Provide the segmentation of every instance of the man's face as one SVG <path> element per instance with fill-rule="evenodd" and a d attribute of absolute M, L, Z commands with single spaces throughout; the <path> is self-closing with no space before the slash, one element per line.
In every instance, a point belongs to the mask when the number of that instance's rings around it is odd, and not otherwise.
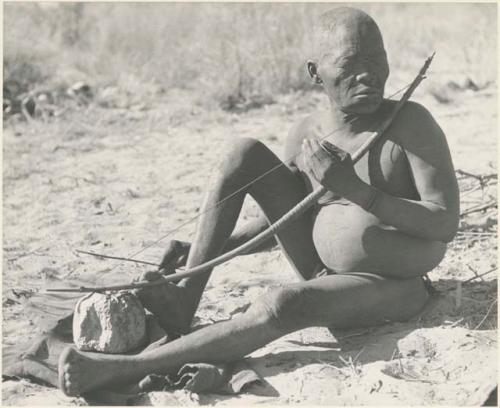
<path fill-rule="evenodd" d="M 333 104 L 339 109 L 346 113 L 365 114 L 374 112 L 380 105 L 383 99 L 384 87 L 389 74 L 389 69 L 386 55 L 378 28 L 373 23 L 373 27 L 365 27 L 361 30 L 355 28 L 341 27 L 336 30 L 335 39 L 321 57 L 317 65 L 317 72 L 323 83 L 324 88 Z"/>

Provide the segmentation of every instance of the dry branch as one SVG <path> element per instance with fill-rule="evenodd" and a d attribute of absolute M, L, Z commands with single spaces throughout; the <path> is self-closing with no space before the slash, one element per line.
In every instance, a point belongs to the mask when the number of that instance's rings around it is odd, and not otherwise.
<path fill-rule="evenodd" d="M 456 173 L 457 173 L 465 177 L 462 178 L 473 178 L 477 180 L 481 183 L 490 179 L 497 179 L 497 174 L 493 173 L 485 175 L 480 175 L 474 174 L 457 168 Z"/>
<path fill-rule="evenodd" d="M 484 322 L 486 320 L 490 313 L 493 307 L 497 302 L 496 298 L 490 305 L 485 315 L 481 321 L 479 323 L 474 329 L 475 330 L 479 329 Z"/>
<path fill-rule="evenodd" d="M 471 271 L 475 274 L 475 276 L 464 281 L 463 283 L 467 283 L 474 280 L 479 278 L 480 279 L 482 280 L 482 277 L 487 275 L 488 274 L 497 270 L 497 267 L 495 267 L 481 274 L 479 274 L 468 265 L 467 265 Z"/>
<path fill-rule="evenodd" d="M 484 211 L 490 208 L 496 207 L 497 206 L 497 202 L 495 201 L 491 202 L 490 202 L 481 206 L 475 207 L 468 209 L 460 214 L 460 217 L 464 217 L 465 216 L 473 213 L 478 212 Z"/>

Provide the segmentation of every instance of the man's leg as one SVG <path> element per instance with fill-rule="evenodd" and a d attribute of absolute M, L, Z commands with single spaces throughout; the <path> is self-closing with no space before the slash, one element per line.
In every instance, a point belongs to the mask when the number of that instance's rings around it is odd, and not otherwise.
<path fill-rule="evenodd" d="M 202 207 L 196 235 L 187 260 L 187 268 L 196 266 L 221 254 L 236 224 L 246 194 L 250 194 L 257 202 L 270 222 L 274 222 L 294 206 L 306 195 L 305 186 L 301 179 L 283 164 L 265 145 L 253 139 L 246 138 L 237 140 L 227 155 L 218 166 L 210 184 Z M 167 308 L 182 315 L 176 320 L 184 320 L 184 327 L 177 328 L 183 333 L 190 325 L 211 272 L 186 279 L 178 284 L 182 291 L 174 287 L 168 287 L 146 290 L 142 296 L 145 302 L 151 303 L 150 309 L 161 319 L 162 314 L 168 313 Z M 287 228 L 278 234 L 278 240 L 287 257 L 301 279 L 309 279 L 320 262 L 312 240 L 312 220 L 310 214 L 306 214 Z M 180 305 L 171 305 L 179 298 L 183 298 Z"/>
<path fill-rule="evenodd" d="M 61 357 L 59 365 L 60 387 L 67 395 L 77 395 L 104 385 L 126 383 L 138 380 L 150 373 L 167 374 L 175 371 L 186 363 L 201 362 L 218 364 L 237 360 L 268 343 L 288 333 L 310 326 L 323 326 L 333 328 L 352 328 L 408 319 L 421 309 L 427 299 L 427 293 L 420 278 L 397 280 L 364 273 L 332 275 L 293 284 L 286 287 L 269 291 L 258 299 L 245 313 L 230 320 L 206 327 L 145 353 L 133 356 L 78 352 L 74 349 L 67 349 Z"/>

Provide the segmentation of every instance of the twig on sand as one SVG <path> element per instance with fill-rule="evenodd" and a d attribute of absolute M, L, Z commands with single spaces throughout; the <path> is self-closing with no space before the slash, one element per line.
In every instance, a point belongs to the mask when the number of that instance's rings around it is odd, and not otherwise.
<path fill-rule="evenodd" d="M 488 274 L 497 270 L 497 267 L 495 267 L 483 273 L 479 274 L 471 266 L 467 264 L 467 267 L 473 272 L 475 276 L 463 281 L 463 283 L 467 283 L 476 279 L 481 279 L 481 281 L 485 281 L 481 278 L 484 276 Z"/>
<path fill-rule="evenodd" d="M 368 334 L 372 332 L 373 330 L 374 329 L 369 329 L 367 330 L 362 330 L 362 331 L 346 335 L 342 337 L 338 337 L 337 339 L 338 341 L 347 339 L 347 338 L 363 336 Z"/>
<path fill-rule="evenodd" d="M 318 362 L 321 364 L 323 364 L 323 367 L 322 367 L 318 370 L 321 371 L 328 368 L 332 368 L 342 373 L 343 372 L 340 368 L 336 366 L 332 363 L 330 363 L 318 358 L 318 359 L 313 360 Z"/>
<path fill-rule="evenodd" d="M 474 329 L 475 330 L 479 329 L 481 326 L 485 321 L 489 315 L 493 307 L 493 305 L 497 303 L 497 302 L 496 298 L 490 305 L 485 315 L 481 321 L 479 323 Z"/>
<path fill-rule="evenodd" d="M 479 275 L 474 276 L 471 278 L 470 278 L 463 282 L 463 283 L 467 283 L 474 280 L 479 278 L 482 280 L 483 280 L 482 277 L 489 274 L 489 273 L 493 272 L 497 270 L 497 269 L 496 265 L 495 267 L 491 269 L 488 271 L 484 272 Z M 472 271 L 475 273 L 477 272 Z M 468 264 L 467 266 L 469 266 Z"/>
<path fill-rule="evenodd" d="M 473 278 L 478 278 L 482 281 L 484 281 L 480 275 L 478 275 L 477 271 L 472 267 L 468 264 L 466 264 L 467 268 L 476 276 Z"/>
<path fill-rule="evenodd" d="M 461 307 L 462 301 L 462 283 L 461 281 L 457 281 L 456 289 L 455 294 L 455 309 L 457 310 Z"/>
<path fill-rule="evenodd" d="M 362 347 L 362 348 L 356 355 L 353 360 L 352 356 L 349 356 L 348 360 L 347 360 L 340 355 L 339 354 L 339 359 L 343 362 L 346 367 L 348 367 L 355 377 L 358 377 L 361 373 L 361 364 L 357 362 L 359 358 L 362 353 L 365 349 L 365 347 Z"/>
<path fill-rule="evenodd" d="M 486 241 L 490 239 L 488 236 L 471 236 L 469 237 L 459 237 L 454 239 L 453 243 L 459 245 L 470 245 L 474 242 L 482 242 Z"/>
<path fill-rule="evenodd" d="M 132 259 L 133 258 L 119 257 L 114 256 L 99 254 L 94 252 L 90 252 L 76 249 L 75 252 L 79 253 L 93 256 L 101 258 L 105 258 L 118 260 L 127 261 L 143 264 L 154 266 L 160 266 L 159 264 L 140 260 Z"/>
<path fill-rule="evenodd" d="M 460 218 L 473 213 L 483 211 L 493 207 L 496 207 L 497 205 L 496 201 L 491 201 L 493 202 L 490 202 L 481 206 L 471 208 L 465 211 L 460 214 Z"/>
<path fill-rule="evenodd" d="M 445 382 L 441 381 L 439 382 L 437 381 L 429 380 L 425 379 L 415 378 L 402 377 L 401 379 L 408 382 L 420 382 L 432 384 L 442 384 Z"/>
<path fill-rule="evenodd" d="M 458 232 L 456 237 L 451 243 L 458 246 L 461 245 L 471 245 L 475 242 L 480 242 L 489 241 L 493 238 L 495 238 L 497 234 L 492 232 L 469 232 L 466 231 L 462 232 Z"/>
<path fill-rule="evenodd" d="M 497 174 L 493 173 L 485 175 L 477 175 L 457 168 L 456 173 L 457 173 L 461 175 L 465 178 L 469 177 L 477 180 L 482 184 L 487 180 L 494 178 L 497 178 Z"/>
<path fill-rule="evenodd" d="M 456 326 L 464 320 L 463 316 L 462 318 L 459 319 L 454 322 L 453 322 L 447 326 L 445 327 L 449 328 L 452 328 Z"/>
<path fill-rule="evenodd" d="M 457 237 L 461 237 L 465 238 L 468 236 L 483 236 L 490 237 L 498 235 L 495 233 L 497 232 L 479 231 L 460 231 L 457 233 Z"/>

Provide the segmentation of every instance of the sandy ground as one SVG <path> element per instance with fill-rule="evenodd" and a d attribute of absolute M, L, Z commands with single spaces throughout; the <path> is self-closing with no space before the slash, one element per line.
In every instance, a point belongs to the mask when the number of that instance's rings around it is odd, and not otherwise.
<path fill-rule="evenodd" d="M 156 243 L 176 227 L 197 214 L 209 173 L 230 141 L 236 137 L 249 136 L 258 138 L 279 154 L 289 127 L 326 100 L 319 94 L 281 96 L 277 103 L 240 114 L 204 110 L 182 94 L 171 94 L 151 103 L 105 109 L 95 105 L 64 113 L 60 118 L 30 122 L 8 121 L 4 128 L 3 265 L 3 345 L 28 343 L 42 327 L 46 327 L 67 311 L 67 305 L 36 292 L 45 287 L 75 284 L 120 283 L 129 281 L 148 267 L 79 255 L 76 248 L 118 256 L 137 254 L 137 258 L 158 263 L 168 238 L 190 240 L 194 234 L 195 222 Z M 463 218 L 461 235 L 453 242 L 443 263 L 429 275 L 441 292 L 421 315 L 409 322 L 373 329 L 331 334 L 325 329 L 310 329 L 279 340 L 252 355 L 251 364 L 268 381 L 264 391 L 232 397 L 153 393 L 143 404 L 202 404 L 295 403 L 348 405 L 481 404 L 496 379 L 496 271 L 466 283 L 458 284 L 496 267 L 496 208 Z M 429 108 L 446 132 L 456 168 L 479 175 L 496 174 L 496 94 L 490 92 L 459 93 L 450 104 L 440 104 L 428 94 L 419 94 L 417 99 Z M 197 324 L 229 318 L 267 288 L 290 282 L 295 278 L 279 251 L 239 258 L 217 269 L 204 296 Z M 60 391 L 25 382 L 3 382 L 3 403 L 11 405 L 82 405 L 84 400 L 64 397 Z M 496 185 L 472 191 L 475 178 L 461 178 L 462 209 L 496 198 Z M 242 222 L 258 214 L 256 206 L 250 200 L 246 203 Z"/>

